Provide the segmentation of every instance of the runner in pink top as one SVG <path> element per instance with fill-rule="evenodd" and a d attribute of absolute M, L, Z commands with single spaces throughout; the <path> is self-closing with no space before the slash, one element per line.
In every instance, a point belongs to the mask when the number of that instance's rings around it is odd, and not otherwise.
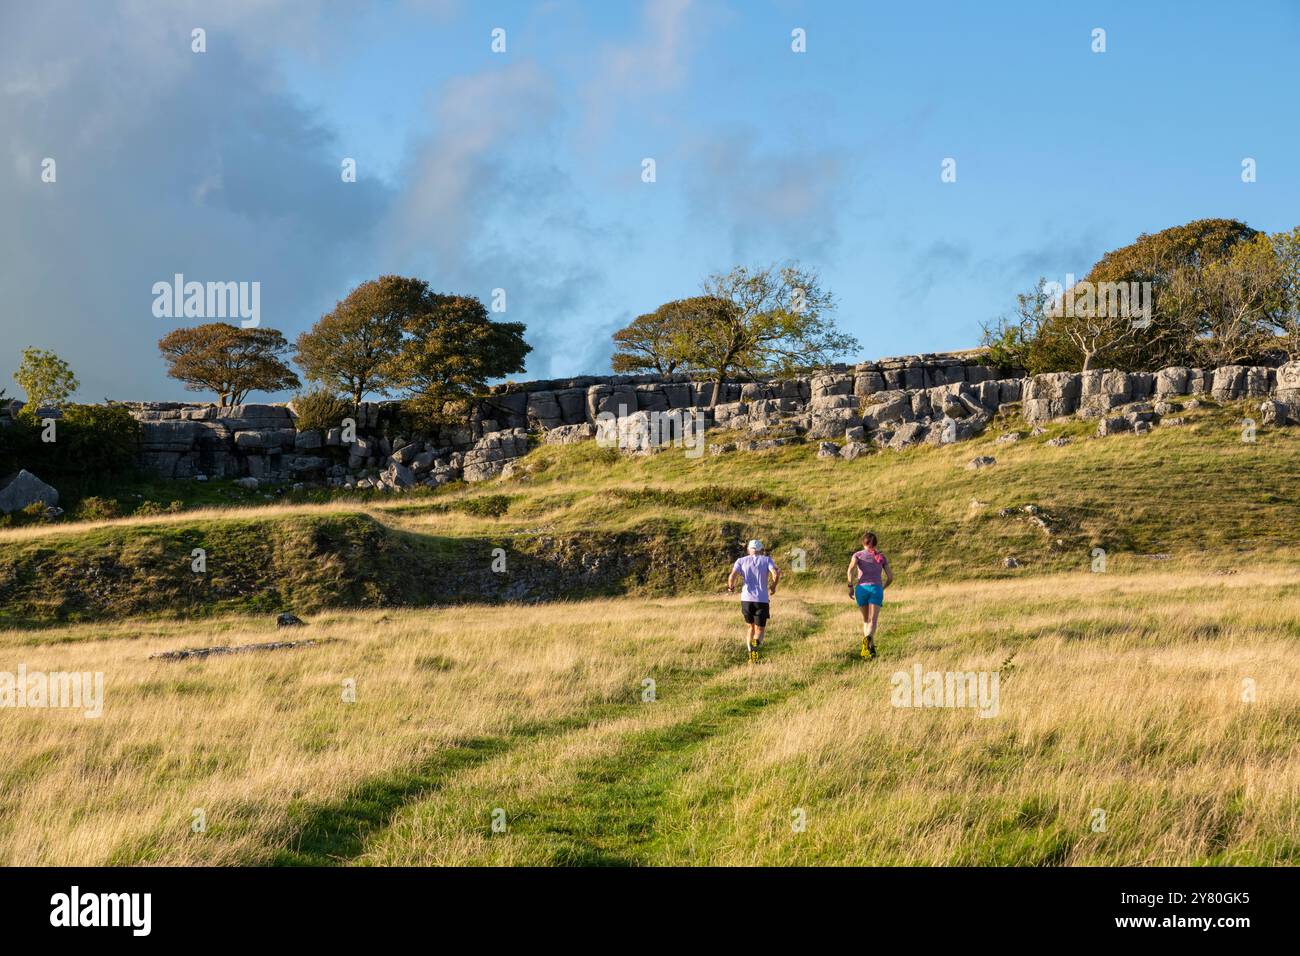
<path fill-rule="evenodd" d="M 863 638 L 860 655 L 867 660 L 876 658 L 875 635 L 885 588 L 894 580 L 888 558 L 877 549 L 877 536 L 869 531 L 863 538 L 863 548 L 852 556 L 847 569 L 849 592 L 861 610 L 863 622 Z"/>

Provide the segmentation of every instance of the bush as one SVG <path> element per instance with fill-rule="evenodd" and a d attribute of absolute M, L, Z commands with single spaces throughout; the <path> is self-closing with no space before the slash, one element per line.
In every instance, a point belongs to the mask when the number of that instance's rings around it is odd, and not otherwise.
<path fill-rule="evenodd" d="M 6 474 L 24 468 L 56 486 L 60 480 L 104 482 L 129 475 L 134 471 L 139 437 L 139 425 L 125 407 L 108 405 L 73 405 L 65 408 L 55 427 L 55 442 L 42 442 L 40 423 L 22 417 L 0 430 L 0 473 Z"/>
<path fill-rule="evenodd" d="M 674 491 L 649 488 L 637 489 L 616 488 L 611 490 L 612 495 L 624 501 L 638 505 L 656 505 L 711 509 L 740 510 L 777 508 L 789 504 L 789 499 L 757 488 L 710 486 Z"/>
<path fill-rule="evenodd" d="M 48 520 L 46 507 L 43 503 L 35 502 L 19 510 L 7 515 L 0 515 L 0 528 L 15 527 L 44 523 Z"/>
<path fill-rule="evenodd" d="M 63 446 L 69 465 L 80 470 L 89 470 L 97 474 L 122 475 L 134 470 L 139 441 L 140 429 L 139 424 L 125 407 L 116 405 L 73 405 L 65 409 L 63 418 L 58 425 L 58 440 L 55 444 Z"/>
<path fill-rule="evenodd" d="M 343 418 L 353 417 L 354 410 L 350 402 L 325 389 L 315 389 L 294 397 L 292 403 L 296 416 L 296 426 L 298 431 L 318 430 L 322 431 L 341 426 Z"/>
<path fill-rule="evenodd" d="M 510 496 L 504 495 L 488 495 L 480 497 L 466 499 L 453 503 L 452 507 L 474 516 L 496 518 L 505 514 L 508 510 L 511 500 Z"/>
<path fill-rule="evenodd" d="M 105 520 L 118 517 L 122 513 L 119 504 L 116 500 L 92 496 L 82 500 L 76 513 L 77 520 L 88 521 Z"/>

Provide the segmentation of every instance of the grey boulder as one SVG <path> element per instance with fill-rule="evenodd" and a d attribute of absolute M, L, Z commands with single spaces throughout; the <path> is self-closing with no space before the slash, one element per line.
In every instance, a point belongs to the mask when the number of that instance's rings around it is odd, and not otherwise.
<path fill-rule="evenodd" d="M 58 491 L 25 469 L 21 469 L 15 474 L 8 477 L 0 482 L 0 513 L 12 513 L 39 502 L 50 508 L 57 506 L 59 499 Z"/>

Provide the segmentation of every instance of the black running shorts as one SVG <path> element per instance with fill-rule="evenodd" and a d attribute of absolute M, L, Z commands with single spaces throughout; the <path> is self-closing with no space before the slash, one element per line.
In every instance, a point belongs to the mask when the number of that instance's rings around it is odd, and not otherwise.
<path fill-rule="evenodd" d="M 741 607 L 743 618 L 747 624 L 755 624 L 761 627 L 765 627 L 768 621 L 769 613 L 769 604 L 764 602 L 741 601 Z"/>

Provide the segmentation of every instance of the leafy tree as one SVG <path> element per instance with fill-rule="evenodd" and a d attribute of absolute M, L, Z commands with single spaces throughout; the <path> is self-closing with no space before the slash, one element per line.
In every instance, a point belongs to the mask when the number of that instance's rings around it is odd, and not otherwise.
<path fill-rule="evenodd" d="M 59 406 L 66 402 L 79 386 L 78 380 L 67 363 L 51 351 L 32 348 L 23 350 L 19 368 L 12 376 L 25 394 L 27 400 L 21 413 L 27 417 L 34 417 L 41 407 Z"/>
<path fill-rule="evenodd" d="M 1198 362 L 1214 367 L 1252 360 L 1276 346 L 1276 327 L 1284 297 L 1280 264 L 1272 242 L 1268 236 L 1261 233 L 1233 246 L 1229 254 L 1198 267 L 1186 265 L 1176 270 L 1167 288 L 1166 298 L 1177 305 L 1176 314 L 1182 317 L 1195 342 Z"/>
<path fill-rule="evenodd" d="M 523 339 L 525 327 L 522 323 L 492 321 L 482 303 L 473 297 L 427 293 L 423 295 L 420 310 L 407 316 L 403 324 L 403 337 L 400 349 L 384 367 L 383 372 L 394 385 L 407 390 L 415 410 L 428 422 L 448 421 L 448 409 L 485 393 L 488 380 L 524 370 L 524 361 L 531 348 Z"/>
<path fill-rule="evenodd" d="M 1032 288 L 1017 295 L 1017 311 L 1013 317 L 1004 316 L 982 326 L 981 344 L 985 349 L 985 362 L 1006 372 L 1019 369 L 1030 375 L 1067 369 L 1073 361 L 1071 345 L 1052 329 L 1050 311 L 1054 303 L 1046 278 L 1041 276 Z"/>
<path fill-rule="evenodd" d="M 226 323 L 215 322 L 174 330 L 158 341 L 159 348 L 168 364 L 168 375 L 185 383 L 187 390 L 216 392 L 220 406 L 241 404 L 252 390 L 273 392 L 301 386 L 298 377 L 282 360 L 290 348 L 280 331 L 264 327 L 244 328 Z"/>
<path fill-rule="evenodd" d="M 1187 266 L 1200 268 L 1229 255 L 1236 244 L 1254 238 L 1259 232 L 1235 219 L 1204 219 L 1165 229 L 1153 234 L 1142 234 L 1133 243 L 1107 253 L 1093 266 L 1085 279 L 1092 282 L 1149 281 L 1159 284 L 1165 282 L 1176 269 Z"/>
<path fill-rule="evenodd" d="M 1287 232 L 1276 233 L 1269 238 L 1277 260 L 1278 300 L 1276 304 L 1275 326 L 1277 347 L 1284 350 L 1290 360 L 1300 359 L 1300 225 Z"/>
<path fill-rule="evenodd" d="M 1151 283 L 1152 324 L 1135 328 L 1130 322 L 1085 321 L 1069 339 L 1089 343 L 1097 348 L 1093 361 L 1103 358 L 1108 365 L 1129 369 L 1152 368 L 1170 364 L 1185 364 L 1197 361 L 1196 329 L 1199 321 L 1195 307 L 1186 294 L 1187 284 L 1197 285 L 1205 268 L 1230 256 L 1234 247 L 1257 236 L 1258 231 L 1235 219 L 1203 219 L 1140 236 L 1133 243 L 1105 254 L 1084 278 L 1095 286 L 1105 283 Z M 1178 294 L 1165 298 L 1176 276 L 1181 288 Z M 1057 324 L 1069 325 L 1068 318 Z M 1081 353 L 1080 362 L 1089 360 Z"/>
<path fill-rule="evenodd" d="M 297 339 L 295 360 L 309 380 L 321 384 L 332 392 L 350 395 L 354 408 L 368 392 L 385 392 L 391 384 L 384 371 L 401 344 L 404 324 L 412 314 L 420 311 L 428 292 L 427 283 L 417 279 L 386 275 L 361 284 Z"/>
<path fill-rule="evenodd" d="M 837 330 L 830 317 L 836 305 L 830 292 L 822 288 L 818 275 L 795 264 L 754 268 L 738 267 L 725 274 L 714 274 L 704 281 L 704 296 L 688 301 L 692 304 L 676 341 L 684 363 L 694 370 L 711 372 L 717 384 L 710 405 L 717 405 L 724 384 L 737 372 L 752 379 L 767 375 L 796 373 L 824 364 L 860 346 L 854 338 Z"/>
<path fill-rule="evenodd" d="M 1281 316 L 1278 307 L 1249 304 L 1263 293 L 1257 284 L 1266 263 L 1261 247 L 1253 247 L 1251 263 L 1238 250 L 1249 246 L 1262 234 L 1235 219 L 1206 219 L 1139 236 L 1135 242 L 1105 254 L 1073 290 L 1067 290 L 1074 308 L 1063 308 L 1040 282 L 1034 289 L 1018 298 L 1020 316 L 984 326 L 984 343 L 994 363 L 1024 367 L 1031 375 L 1046 371 L 1089 369 L 1102 365 L 1125 369 L 1147 369 L 1212 360 L 1216 354 L 1237 354 L 1254 338 L 1239 321 L 1244 314 L 1259 322 Z M 1136 321 L 1135 309 L 1116 310 L 1112 293 L 1128 294 L 1135 288 L 1149 292 L 1150 322 Z M 1209 344 L 1216 336 L 1222 337 L 1221 348 Z"/>
<path fill-rule="evenodd" d="M 681 363 L 681 358 L 675 346 L 684 322 L 689 319 L 693 298 L 666 303 L 653 312 L 641 315 L 624 328 L 614 333 L 613 338 L 616 348 L 611 360 L 612 369 L 617 373 L 653 372 L 662 375 L 671 375 Z"/>

